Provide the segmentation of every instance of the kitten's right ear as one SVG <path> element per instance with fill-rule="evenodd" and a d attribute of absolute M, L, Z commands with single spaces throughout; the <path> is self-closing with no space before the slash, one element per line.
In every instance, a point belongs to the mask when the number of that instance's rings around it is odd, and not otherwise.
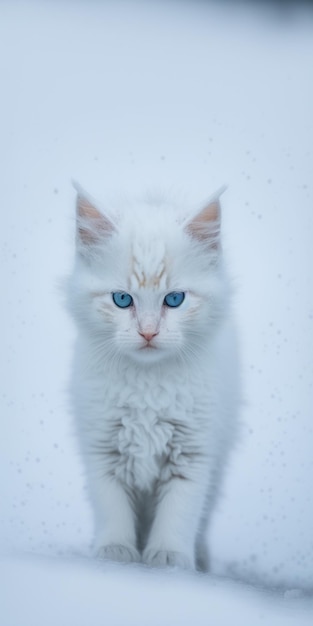
<path fill-rule="evenodd" d="M 116 227 L 111 220 L 100 212 L 79 185 L 73 183 L 77 191 L 76 210 L 76 221 L 77 229 L 76 233 L 77 239 L 77 244 L 80 250 L 97 244 L 109 237 L 116 231 Z"/>

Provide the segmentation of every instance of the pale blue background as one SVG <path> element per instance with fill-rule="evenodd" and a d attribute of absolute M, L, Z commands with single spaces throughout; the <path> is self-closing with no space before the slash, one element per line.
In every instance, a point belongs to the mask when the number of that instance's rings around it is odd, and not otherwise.
<path fill-rule="evenodd" d="M 224 245 L 235 287 L 234 308 L 241 336 L 244 397 L 242 436 L 231 461 L 224 490 L 210 532 L 213 572 L 265 585 L 313 589 L 313 509 L 312 496 L 313 450 L 312 406 L 313 304 L 312 275 L 313 260 L 312 159 L 313 133 L 313 13 L 301 8 L 283 19 L 276 11 L 248 8 L 246 4 L 189 2 L 0 2 L 1 89 L 1 227 L 0 231 L 1 333 L 0 543 L 4 551 L 50 555 L 88 555 L 93 523 L 84 491 L 83 470 L 77 452 L 67 394 L 74 329 L 63 307 L 59 280 L 70 271 L 73 256 L 74 192 L 70 182 L 73 177 L 104 204 L 115 190 L 127 194 L 153 188 L 185 191 L 198 204 L 226 182 L 228 189 L 222 198 Z"/>

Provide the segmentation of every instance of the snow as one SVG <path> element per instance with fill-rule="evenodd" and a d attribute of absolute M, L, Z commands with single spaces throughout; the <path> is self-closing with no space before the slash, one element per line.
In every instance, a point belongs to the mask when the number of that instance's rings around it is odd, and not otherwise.
<path fill-rule="evenodd" d="M 125 624 L 132 626 L 144 625 L 155 626 L 176 624 L 182 626 L 193 624 L 204 626 L 211 623 L 217 626 L 227 626 L 234 618 L 236 624 L 253 626 L 264 624 L 268 626 L 312 625 L 312 603 L 303 598 L 299 607 L 299 599 L 286 600 L 258 593 L 251 588 L 243 588 L 237 584 L 199 575 L 185 574 L 174 570 L 161 573 L 135 566 L 122 566 L 110 563 L 98 565 L 80 560 L 57 561 L 44 559 L 24 559 L 17 562 L 11 559 L 3 565 L 4 574 L 2 586 L 3 599 L 1 604 L 6 626 L 25 624 L 25 616 L 30 615 L 29 623 L 33 626 L 52 626 L 58 625 L 93 626 L 107 623 L 111 626 L 121 626 Z"/>
<path fill-rule="evenodd" d="M 3 555 L 0 566 L 0 621 L 7 626 L 46 624 L 206 624 L 223 625 L 234 619 L 241 624 L 312 624 L 313 561 L 312 426 L 313 386 L 312 194 L 313 12 L 301 5 L 285 14 L 243 3 L 117 1 L 113 2 L 2 2 L 0 7 L 2 219 L 0 242 L 2 291 L 1 336 L 0 545 Z M 171 571 L 149 571 L 143 567 L 93 563 L 89 556 L 92 522 L 66 394 L 74 330 L 63 307 L 60 281 L 70 270 L 73 252 L 74 194 L 70 179 L 77 179 L 93 196 L 104 202 L 116 191 L 122 196 L 150 189 L 175 189 L 200 203 L 226 182 L 228 190 L 223 196 L 225 252 L 234 278 L 234 306 L 241 335 L 245 403 L 242 413 L 242 437 L 233 456 L 224 489 L 209 533 L 213 573 L 209 576 Z"/>

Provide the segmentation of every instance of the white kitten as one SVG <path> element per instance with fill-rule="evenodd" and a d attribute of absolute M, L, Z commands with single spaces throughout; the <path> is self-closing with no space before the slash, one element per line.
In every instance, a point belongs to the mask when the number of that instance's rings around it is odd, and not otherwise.
<path fill-rule="evenodd" d="M 78 430 L 96 522 L 95 549 L 99 557 L 123 561 L 141 561 L 153 566 L 174 565 L 207 570 L 206 528 L 229 451 L 235 437 L 239 397 L 236 343 L 229 312 L 229 287 L 223 264 L 220 240 L 220 206 L 217 198 L 199 212 L 184 209 L 171 203 L 147 201 L 101 213 L 82 190 L 78 188 L 77 209 L 77 247 L 75 267 L 69 283 L 69 305 L 78 327 L 72 386 L 72 395 Z"/>

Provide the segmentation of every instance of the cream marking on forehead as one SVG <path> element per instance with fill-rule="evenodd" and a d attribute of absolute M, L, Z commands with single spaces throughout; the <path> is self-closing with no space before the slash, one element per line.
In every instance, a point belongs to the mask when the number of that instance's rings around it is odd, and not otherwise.
<path fill-rule="evenodd" d="M 130 262 L 130 266 L 129 285 L 130 289 L 165 289 L 168 281 L 168 277 L 165 242 L 154 236 L 146 239 L 135 239 L 132 246 Z"/>
<path fill-rule="evenodd" d="M 129 283 L 132 289 L 150 288 L 155 289 L 166 288 L 167 281 L 166 266 L 165 259 L 162 259 L 157 266 L 146 267 L 144 264 L 140 263 L 136 257 L 132 255 L 131 273 Z"/>
<path fill-rule="evenodd" d="M 131 259 L 131 270 L 129 280 L 129 285 L 130 289 L 165 289 L 167 282 L 166 261 L 164 257 L 144 259 L 143 261 L 139 261 L 137 256 L 133 253 Z"/>

